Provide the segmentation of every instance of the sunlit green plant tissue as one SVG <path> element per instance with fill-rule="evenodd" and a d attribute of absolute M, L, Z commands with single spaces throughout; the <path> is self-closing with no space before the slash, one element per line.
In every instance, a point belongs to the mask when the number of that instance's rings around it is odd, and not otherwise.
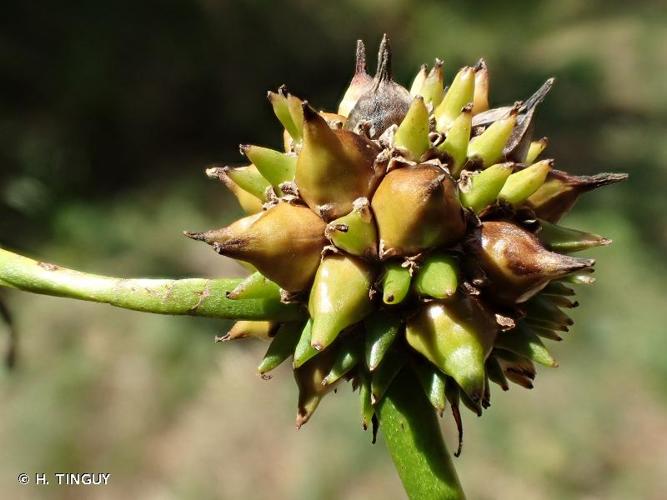
<path fill-rule="evenodd" d="M 493 108 L 489 107 L 489 71 L 483 59 L 452 74 L 448 87 L 442 61 L 422 66 L 408 89 L 393 80 L 391 49 L 386 35 L 380 43 L 375 76 L 368 75 L 364 43 L 357 42 L 355 73 L 335 113 L 323 111 L 281 87 L 267 97 L 283 130 L 283 152 L 251 144 L 239 148 L 249 163 L 242 167 L 210 166 L 205 174 L 222 182 L 235 195 L 247 216 L 222 229 L 184 233 L 190 238 L 210 244 L 215 252 L 244 262 L 253 271 L 245 280 L 127 280 L 90 275 L 31 260 L 0 249 L 0 285 L 36 292 L 102 302 L 148 312 L 231 318 L 239 320 L 220 341 L 251 337 L 265 339 L 269 345 L 257 371 L 266 380 L 281 363 L 291 363 L 298 391 L 296 426 L 301 428 L 312 416 L 324 397 L 348 380 L 359 395 L 360 427 L 381 431 L 410 498 L 463 498 L 463 493 L 440 433 L 437 416 L 450 413 L 459 432 L 458 455 L 462 444 L 461 404 L 479 416 L 491 404 L 491 382 L 507 391 L 510 382 L 531 389 L 537 365 L 557 366 L 544 341 L 560 341 L 573 324 L 567 310 L 577 306 L 574 286 L 592 284 L 595 260 L 571 255 L 576 252 L 611 243 L 601 236 L 558 224 L 583 193 L 626 179 L 626 174 L 573 175 L 556 169 L 555 160 L 543 157 L 548 139 L 535 137 L 537 108 L 555 83 L 551 78 L 525 100 Z"/>

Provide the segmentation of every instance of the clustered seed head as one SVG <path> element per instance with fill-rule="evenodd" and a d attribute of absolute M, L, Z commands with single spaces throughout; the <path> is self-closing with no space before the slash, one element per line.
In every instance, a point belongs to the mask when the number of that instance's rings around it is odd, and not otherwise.
<path fill-rule="evenodd" d="M 263 377 L 291 356 L 299 392 L 297 427 L 308 421 L 323 397 L 345 378 L 359 388 L 363 428 L 375 422 L 375 409 L 400 369 L 413 370 L 435 410 L 442 414 L 448 400 L 461 435 L 460 402 L 479 415 L 490 403 L 490 380 L 507 391 L 509 381 L 530 389 L 535 375 L 534 363 L 557 366 L 542 340 L 559 340 L 573 323 L 564 310 L 577 306 L 571 284 L 591 284 L 594 259 L 571 257 L 569 253 L 611 243 L 607 238 L 557 225 L 583 192 L 626 179 L 626 174 L 572 175 L 554 169 L 554 160 L 537 160 L 547 145 L 546 138 L 533 140 L 535 111 L 554 83 L 551 78 L 527 100 L 489 110 L 489 72 L 484 60 L 460 70 L 446 89 L 442 61 L 437 59 L 432 69 L 422 66 L 409 91 L 392 80 L 390 42 L 385 35 L 380 46 L 376 76 L 367 75 L 363 42 L 357 42 L 356 71 L 336 113 L 320 112 L 282 87 L 267 96 L 283 128 L 284 152 L 251 145 L 240 146 L 251 165 L 236 167 L 210 167 L 206 174 L 225 183 L 249 215 L 222 229 L 186 235 L 211 244 L 216 252 L 248 263 L 257 270 L 227 296 L 235 300 L 277 297 L 304 305 L 304 320 L 299 322 L 238 322 L 222 340 L 246 337 L 272 339 L 258 370 Z"/>

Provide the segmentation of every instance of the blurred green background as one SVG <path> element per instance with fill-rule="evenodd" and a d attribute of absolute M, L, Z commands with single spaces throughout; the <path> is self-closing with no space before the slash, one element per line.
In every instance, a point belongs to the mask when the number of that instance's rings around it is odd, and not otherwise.
<path fill-rule="evenodd" d="M 496 2 L 377 0 L 312 1 L 76 1 L 48 5 L 17 1 L 5 3 L 0 21 L 0 244 L 30 255 L 90 271 L 131 276 L 242 275 L 240 267 L 181 237 L 180 230 L 220 226 L 240 215 L 229 193 L 203 176 L 203 165 L 213 161 L 240 162 L 238 143 L 280 145 L 280 130 L 264 95 L 282 83 L 320 108 L 334 108 L 351 75 L 355 39 L 366 39 L 371 59 L 383 30 L 392 35 L 397 80 L 408 84 L 420 64 L 444 57 L 448 80 L 459 67 L 485 56 L 492 71 L 492 105 L 527 97 L 544 79 L 555 74 L 558 83 L 539 111 L 537 134 L 551 137 L 548 155 L 570 172 L 629 171 L 630 180 L 584 198 L 565 222 L 613 238 L 614 245 L 590 253 L 598 258 L 598 284 L 581 292 L 574 333 L 552 348 L 562 368 L 539 371 L 535 390 L 494 391 L 491 408 L 479 419 L 466 412 L 464 455 L 455 461 L 470 499 L 663 499 L 667 491 L 667 294 L 665 254 L 667 250 L 667 10 L 663 1 L 616 2 L 563 0 Z M 296 433 L 293 423 L 296 393 L 289 371 L 281 369 L 270 383 L 257 378 L 254 370 L 266 346 L 261 343 L 213 345 L 213 336 L 228 327 L 223 322 L 143 315 L 102 306 L 0 291 L 13 312 L 21 337 L 17 371 L 0 376 L 0 494 L 1 498 L 375 499 L 404 498 L 383 444 L 372 445 L 358 424 L 356 395 L 347 387 L 325 401 L 312 422 Z M 107 488 L 17 486 L 18 472 L 109 471 L 113 476 Z M 442 424 L 451 447 L 456 440 L 450 413 Z"/>

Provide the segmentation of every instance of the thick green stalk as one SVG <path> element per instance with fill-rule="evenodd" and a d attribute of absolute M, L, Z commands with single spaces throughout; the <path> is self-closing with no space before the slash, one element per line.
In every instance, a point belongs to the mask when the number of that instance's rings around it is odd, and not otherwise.
<path fill-rule="evenodd" d="M 208 279 L 198 278 L 174 280 L 166 279 L 126 279 L 83 273 L 44 262 L 40 262 L 0 249 L 0 286 L 10 287 L 29 292 L 110 304 L 114 306 L 138 311 L 174 315 L 186 315 L 233 319 L 260 320 L 266 319 L 279 320 L 296 320 L 305 316 L 305 311 L 296 305 L 282 304 L 279 299 L 254 299 L 232 300 L 226 298 L 226 292 L 233 290 L 242 281 L 237 279 Z"/>
<path fill-rule="evenodd" d="M 383 436 L 405 489 L 411 500 L 463 500 L 465 497 L 445 443 L 442 436 L 434 410 L 422 392 L 414 389 L 419 386 L 414 374 L 408 369 L 404 368 L 395 379 L 379 407 L 378 415 Z"/>

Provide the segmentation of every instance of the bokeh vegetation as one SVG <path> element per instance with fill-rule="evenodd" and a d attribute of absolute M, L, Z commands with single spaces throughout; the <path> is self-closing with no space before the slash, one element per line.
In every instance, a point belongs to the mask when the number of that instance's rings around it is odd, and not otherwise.
<path fill-rule="evenodd" d="M 316 2 L 312 0 L 262 1 L 170 0 L 159 2 L 75 1 L 52 7 L 10 1 L 0 18 L 0 244 L 87 271 L 128 275 L 241 275 L 243 269 L 180 236 L 180 230 L 220 226 L 239 215 L 231 196 L 203 176 L 203 165 L 213 161 L 241 162 L 235 145 L 248 142 L 279 146 L 279 128 L 263 95 L 282 83 L 317 106 L 333 108 L 351 75 L 354 41 L 361 36 L 373 47 L 385 30 L 393 37 L 396 79 L 408 83 L 420 63 L 443 57 L 449 79 L 457 67 L 486 57 L 492 73 L 492 103 L 501 104 L 528 96 L 546 77 L 557 75 L 557 85 L 540 109 L 537 134 L 550 136 L 549 155 L 570 172 L 628 171 L 630 181 L 588 196 L 565 222 L 613 238 L 613 246 L 590 253 L 598 259 L 598 284 L 582 292 L 575 331 L 553 349 L 563 367 L 539 372 L 534 392 L 514 387 L 506 395 L 497 390 L 483 419 L 465 414 L 465 452 L 456 462 L 470 498 L 489 499 L 659 499 L 667 489 L 667 346 L 666 325 L 667 178 L 667 11 L 659 1 L 622 2 L 561 0 L 497 2 L 379 0 Z M 5 498 L 101 498 L 348 499 L 401 498 L 400 485 L 384 449 L 359 428 L 356 399 L 347 387 L 326 401 L 312 422 L 298 432 L 292 430 L 296 394 L 287 369 L 266 383 L 253 374 L 265 345 L 213 345 L 213 335 L 227 328 L 223 322 L 146 316 L 102 306 L 3 292 L 22 336 L 17 370 L 0 378 L 0 442 L 0 491 Z M 111 471 L 111 487 L 94 489 L 21 487 L 15 482 L 18 472 Z M 447 413 L 442 425 L 451 443 L 455 428 Z"/>

